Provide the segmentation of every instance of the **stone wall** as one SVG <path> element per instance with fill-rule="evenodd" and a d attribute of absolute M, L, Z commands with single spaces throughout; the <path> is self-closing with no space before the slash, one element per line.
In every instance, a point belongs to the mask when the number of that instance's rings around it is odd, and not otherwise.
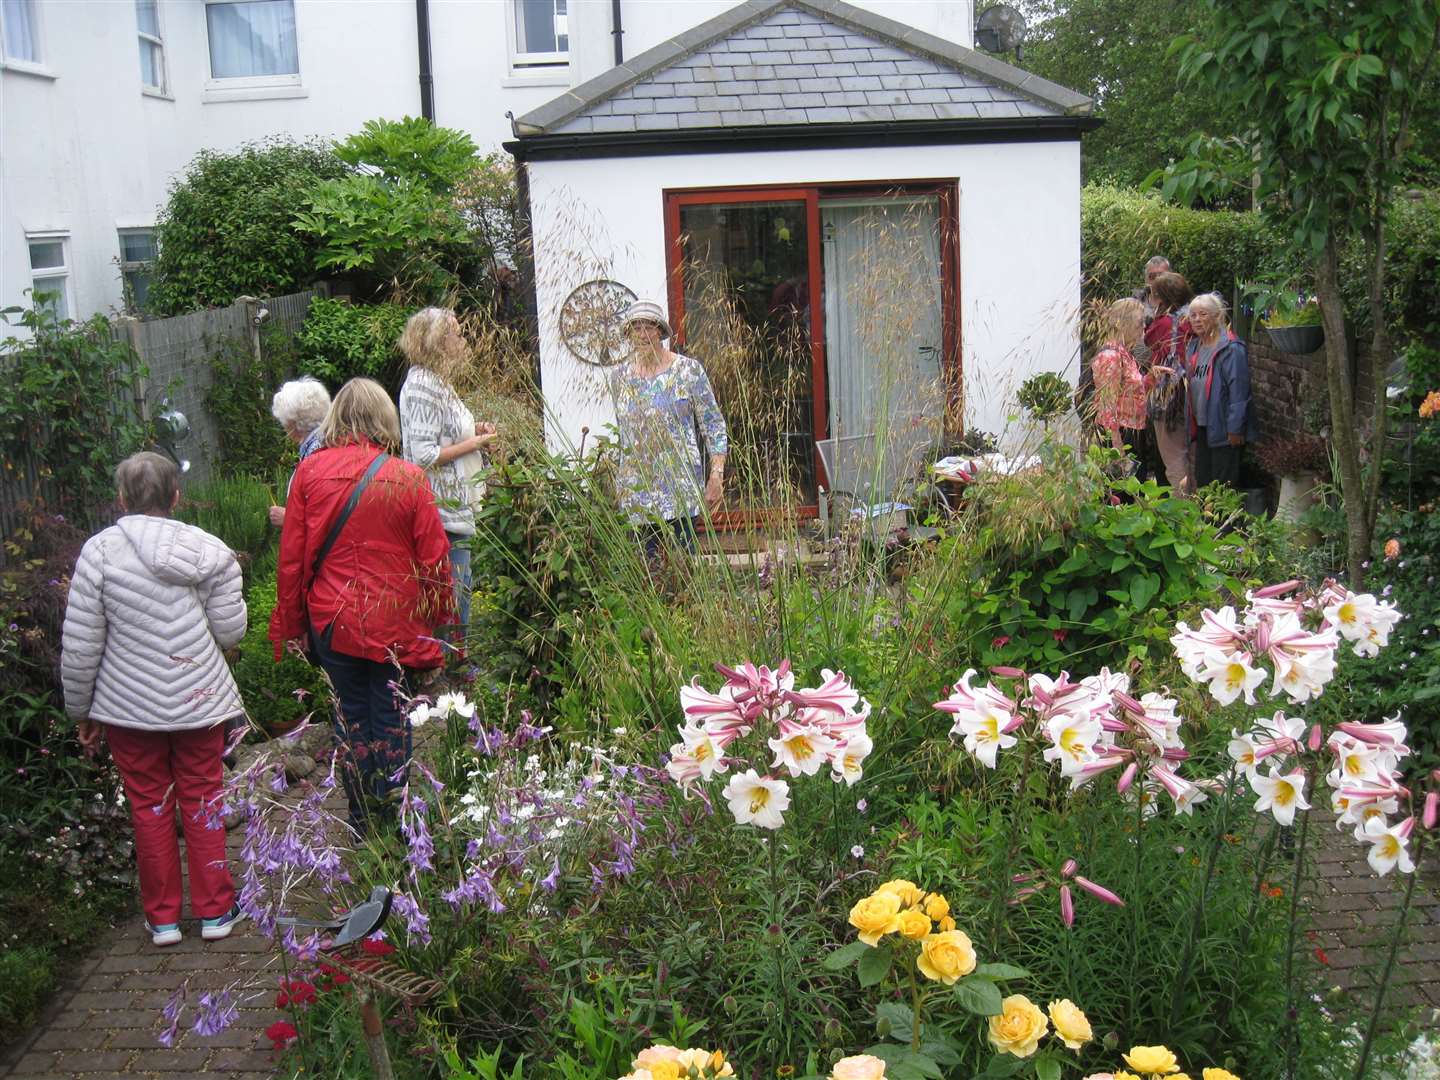
<path fill-rule="evenodd" d="M 1288 354 L 1274 347 L 1263 329 L 1256 329 L 1248 342 L 1252 383 L 1252 397 L 1259 427 L 1259 442 L 1305 434 L 1316 434 L 1330 425 L 1323 350 L 1306 356 Z M 1358 412 L 1362 418 L 1368 416 L 1373 398 L 1367 383 L 1358 388 Z M 1361 369 L 1368 367 L 1368 349 L 1358 353 Z"/>

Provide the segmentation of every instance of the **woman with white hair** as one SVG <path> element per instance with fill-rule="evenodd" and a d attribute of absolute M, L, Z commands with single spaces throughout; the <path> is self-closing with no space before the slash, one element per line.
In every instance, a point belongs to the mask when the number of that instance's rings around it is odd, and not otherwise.
<path fill-rule="evenodd" d="M 1186 347 L 1187 425 L 1194 448 L 1194 485 L 1198 489 L 1215 482 L 1238 488 L 1242 447 L 1256 436 L 1256 425 L 1251 404 L 1251 384 L 1246 347 L 1229 328 L 1223 297 L 1213 292 L 1196 296 L 1191 302 L 1189 316 L 1194 335 Z"/>
<path fill-rule="evenodd" d="M 320 446 L 319 430 L 332 401 L 324 385 L 313 377 L 305 376 L 299 379 L 285 382 L 272 398 L 272 414 L 292 440 L 297 443 L 300 462 Z M 269 511 L 270 522 L 278 527 L 284 526 L 285 508 L 274 504 Z M 287 494 L 293 479 L 293 472 L 287 487 Z"/>
<path fill-rule="evenodd" d="M 474 480 L 484 463 L 479 451 L 494 442 L 498 435 L 494 423 L 477 423 L 453 385 L 463 369 L 469 350 L 453 310 L 431 306 L 411 315 L 399 340 L 399 349 L 410 365 L 398 398 L 404 458 L 425 470 L 435 493 L 442 523 L 451 541 L 451 566 L 455 589 L 455 605 L 462 634 L 468 625 L 471 582 L 469 539 L 476 533 L 475 507 L 484 491 Z"/>

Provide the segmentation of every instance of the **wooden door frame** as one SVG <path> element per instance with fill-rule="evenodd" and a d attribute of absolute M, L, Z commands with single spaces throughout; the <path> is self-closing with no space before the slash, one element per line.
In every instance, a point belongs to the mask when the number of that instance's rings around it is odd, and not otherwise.
<path fill-rule="evenodd" d="M 685 345 L 684 290 L 681 272 L 683 261 L 680 226 L 680 209 L 685 206 L 780 202 L 803 202 L 806 209 L 810 315 L 812 386 L 812 424 L 816 439 L 829 436 L 828 379 L 822 287 L 824 271 L 820 214 L 821 203 L 828 197 L 895 197 L 936 195 L 940 230 L 942 354 L 941 371 L 945 386 L 946 416 L 941 430 L 960 430 L 963 416 L 962 329 L 960 312 L 959 185 L 955 178 L 885 181 L 832 181 L 795 184 L 743 185 L 662 189 L 668 302 L 677 347 Z M 713 515 L 714 526 L 722 528 L 756 523 L 776 515 L 762 511 L 726 511 Z M 811 504 L 798 508 L 801 518 L 818 516 L 818 506 Z M 818 474 L 822 469 L 818 447 L 814 453 Z"/>

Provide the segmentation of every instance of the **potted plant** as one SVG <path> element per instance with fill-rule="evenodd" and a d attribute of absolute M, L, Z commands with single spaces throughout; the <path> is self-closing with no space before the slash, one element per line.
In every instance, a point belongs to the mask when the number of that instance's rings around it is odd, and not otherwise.
<path fill-rule="evenodd" d="M 1067 381 L 1053 372 L 1044 372 L 1026 379 L 1021 385 L 1017 393 L 1017 402 L 1034 418 L 1047 428 L 1051 422 L 1069 411 L 1072 401 L 1072 389 Z"/>
<path fill-rule="evenodd" d="M 1300 434 L 1293 437 L 1274 439 L 1258 445 L 1255 450 L 1256 458 L 1266 471 L 1280 478 L 1280 491 L 1276 514 L 1277 518 L 1294 523 L 1315 503 L 1320 474 L 1329 470 L 1329 459 L 1326 441 L 1320 435 Z"/>
<path fill-rule="evenodd" d="M 1262 324 L 1275 346 L 1285 352 L 1296 355 L 1309 355 L 1323 346 L 1325 337 L 1320 308 L 1316 298 L 1291 292 L 1283 292 L 1278 295 L 1274 304 L 1262 319 Z"/>

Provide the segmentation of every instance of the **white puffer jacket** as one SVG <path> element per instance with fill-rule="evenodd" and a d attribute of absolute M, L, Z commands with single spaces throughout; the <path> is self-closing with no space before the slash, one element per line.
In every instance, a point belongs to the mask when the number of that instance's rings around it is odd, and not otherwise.
<path fill-rule="evenodd" d="M 70 717 L 153 731 L 207 728 L 243 711 L 243 704 L 222 652 L 242 640 L 247 626 L 241 574 L 236 558 L 222 541 L 198 528 L 171 518 L 129 514 L 85 543 L 71 581 L 63 633 L 62 676 L 66 710 Z"/>

